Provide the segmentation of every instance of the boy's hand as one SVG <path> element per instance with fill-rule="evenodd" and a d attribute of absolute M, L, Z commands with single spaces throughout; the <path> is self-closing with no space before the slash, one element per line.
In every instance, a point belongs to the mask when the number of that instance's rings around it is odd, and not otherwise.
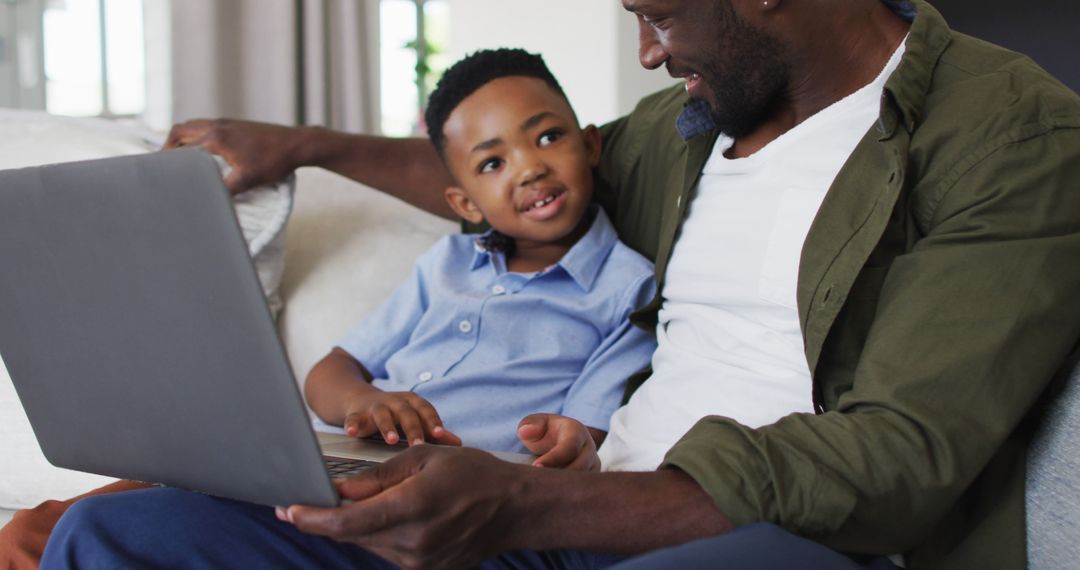
<path fill-rule="evenodd" d="M 410 392 L 386 392 L 375 390 L 351 403 L 343 425 L 347 435 L 354 437 L 367 437 L 379 432 L 388 444 L 396 444 L 401 438 L 398 427 L 403 431 L 405 440 L 412 446 L 429 441 L 440 444 L 461 446 L 462 442 L 460 438 L 443 427 L 441 419 L 432 405 L 422 397 Z"/>
<path fill-rule="evenodd" d="M 532 464 L 539 467 L 550 467 L 589 471 L 599 471 L 600 461 L 597 454 L 593 431 L 575 419 L 555 414 L 533 414 L 526 417 L 519 423 L 518 433 L 519 438 L 530 451 L 539 456 Z M 599 434 L 604 434 L 598 430 L 594 430 Z"/>

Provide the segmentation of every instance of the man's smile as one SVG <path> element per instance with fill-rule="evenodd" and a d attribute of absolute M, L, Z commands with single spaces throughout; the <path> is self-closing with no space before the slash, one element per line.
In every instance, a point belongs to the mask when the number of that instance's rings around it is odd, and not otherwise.
<path fill-rule="evenodd" d="M 704 83 L 702 77 L 699 73 L 687 70 L 683 70 L 673 67 L 669 64 L 667 68 L 669 75 L 675 78 L 685 80 L 685 88 L 688 94 L 693 98 L 701 99 L 702 95 L 701 90 Z"/>

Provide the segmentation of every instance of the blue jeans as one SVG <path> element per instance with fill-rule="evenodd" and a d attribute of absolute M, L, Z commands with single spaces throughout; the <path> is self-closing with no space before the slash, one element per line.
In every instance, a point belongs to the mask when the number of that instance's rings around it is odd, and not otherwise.
<path fill-rule="evenodd" d="M 359 548 L 299 532 L 293 525 L 279 521 L 271 508 L 172 489 L 149 489 L 88 498 L 73 505 L 57 524 L 43 557 L 41 568 L 395 568 L 392 564 Z M 566 550 L 542 552 L 512 551 L 479 565 L 486 569 L 593 569 L 614 567 L 625 569 L 685 567 L 764 568 L 830 568 L 850 570 L 894 567 L 882 558 L 883 566 L 862 566 L 814 542 L 802 539 L 769 524 L 750 525 L 728 534 L 658 551 L 620 563 L 622 556 Z"/>

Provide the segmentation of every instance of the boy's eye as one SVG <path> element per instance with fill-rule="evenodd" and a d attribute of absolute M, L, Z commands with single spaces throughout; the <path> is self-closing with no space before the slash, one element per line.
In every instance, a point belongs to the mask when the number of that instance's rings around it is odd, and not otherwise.
<path fill-rule="evenodd" d="M 480 174 L 496 171 L 502 163 L 501 159 L 492 158 L 482 162 L 477 169 Z"/>
<path fill-rule="evenodd" d="M 538 145 L 542 147 L 547 146 L 553 143 L 557 140 L 562 137 L 562 132 L 558 130 L 553 130 L 544 133 L 539 137 L 538 141 Z"/>

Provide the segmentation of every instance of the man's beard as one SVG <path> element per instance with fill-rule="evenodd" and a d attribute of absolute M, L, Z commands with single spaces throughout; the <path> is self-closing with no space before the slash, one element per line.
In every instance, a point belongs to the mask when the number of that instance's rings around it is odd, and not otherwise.
<path fill-rule="evenodd" d="M 723 45 L 717 45 L 710 61 L 705 64 L 703 76 L 715 99 L 709 102 L 712 117 L 718 129 L 729 137 L 738 138 L 751 133 L 767 119 L 781 102 L 790 77 L 790 69 L 785 59 L 779 41 L 758 30 L 743 23 L 729 6 L 725 14 L 720 14 Z"/>

